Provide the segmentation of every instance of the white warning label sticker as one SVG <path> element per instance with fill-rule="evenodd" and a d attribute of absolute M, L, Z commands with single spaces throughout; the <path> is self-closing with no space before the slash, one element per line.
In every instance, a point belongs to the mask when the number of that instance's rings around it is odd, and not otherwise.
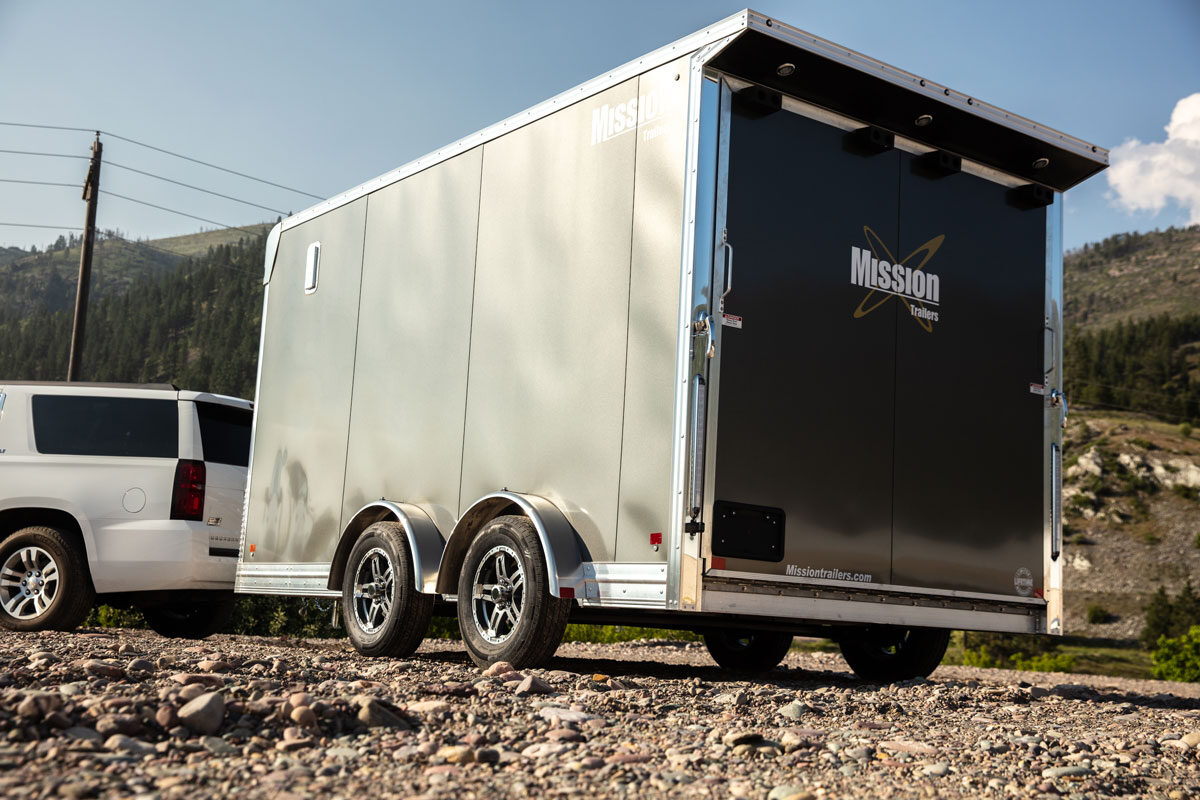
<path fill-rule="evenodd" d="M 743 319 L 742 317 L 726 313 L 721 314 L 721 325 L 738 329 L 742 329 L 743 325 Z"/>

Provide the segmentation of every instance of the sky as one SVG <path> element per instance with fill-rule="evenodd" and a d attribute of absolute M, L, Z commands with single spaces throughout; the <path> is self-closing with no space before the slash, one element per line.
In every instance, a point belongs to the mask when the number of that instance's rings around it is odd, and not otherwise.
<path fill-rule="evenodd" d="M 281 189 L 105 136 L 101 189 L 203 218 L 209 223 L 102 194 L 96 223 L 130 238 L 154 238 L 273 219 L 343 191 L 740 10 L 737 5 L 706 0 L 443 2 L 343 2 L 206 0 L 202 3 L 120 0 L 0 0 L 0 122 L 98 129 L 308 193 Z M 1112 168 L 1065 194 L 1064 243 L 1069 250 L 1116 233 L 1200 223 L 1200 2 L 1196 0 L 907 0 L 903 3 L 860 0 L 761 0 L 754 8 L 791 25 L 1114 151 Z M 87 159 L 0 154 L 0 222 L 82 227 L 85 207 L 77 189 L 5 181 L 83 184 Z M 87 156 L 93 134 L 0 125 L 0 149 Z M 62 231 L 0 224 L 0 245 L 45 246 Z M 148 172 L 255 204 L 216 197 L 124 169 Z"/>

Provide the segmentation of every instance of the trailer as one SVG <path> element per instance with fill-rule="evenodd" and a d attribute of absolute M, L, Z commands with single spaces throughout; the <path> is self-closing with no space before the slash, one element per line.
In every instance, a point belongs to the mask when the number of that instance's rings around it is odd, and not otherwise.
<path fill-rule="evenodd" d="M 456 613 L 467 649 L 477 663 L 537 664 L 553 655 L 568 620 L 694 629 L 722 667 L 757 671 L 779 664 L 795 634 L 830 636 L 864 679 L 891 680 L 927 675 L 942 658 L 950 629 L 1062 634 L 1061 435 L 1067 411 L 1062 391 L 1062 192 L 1106 167 L 1106 150 L 747 10 L 280 222 L 269 234 L 252 453 L 236 587 L 239 592 L 338 598 L 349 638 L 364 655 L 406 655 L 417 648 L 436 609 Z"/>

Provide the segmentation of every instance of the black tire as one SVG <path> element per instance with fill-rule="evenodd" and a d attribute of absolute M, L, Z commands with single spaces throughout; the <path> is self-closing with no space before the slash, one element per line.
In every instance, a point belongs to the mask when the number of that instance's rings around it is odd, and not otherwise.
<path fill-rule="evenodd" d="M 356 542 L 348 559 L 342 586 L 342 620 L 350 641 L 360 654 L 372 657 L 406 657 L 415 652 L 426 635 L 432 615 L 435 596 L 417 592 L 410 550 L 403 526 L 396 522 L 376 522 L 366 529 Z"/>
<path fill-rule="evenodd" d="M 789 651 L 794 637 L 788 633 L 719 629 L 703 632 L 704 644 L 713 658 L 723 669 L 745 673 L 762 673 L 773 669 L 781 663 Z"/>
<path fill-rule="evenodd" d="M 17 531 L 0 543 L 0 627 L 12 631 L 74 630 L 85 620 L 95 601 L 95 593 L 88 569 L 85 551 L 77 540 L 56 529 L 43 526 L 30 526 Z M 52 575 L 46 571 L 51 562 L 54 566 Z"/>
<path fill-rule="evenodd" d="M 493 520 L 483 527 L 469 547 L 458 581 L 457 612 L 461 634 L 470 656 L 477 665 L 484 666 L 506 660 L 516 668 L 545 665 L 560 645 L 574 601 L 551 596 L 544 553 L 535 529 L 525 516 L 503 516 Z M 480 584 L 495 587 L 484 596 L 477 597 L 475 590 L 477 576 Z M 497 563 L 505 563 L 504 578 L 497 575 Z M 489 627 L 487 618 L 499 614 L 499 622 Z"/>
<path fill-rule="evenodd" d="M 887 683 L 928 677 L 940 663 L 947 649 L 950 631 L 941 629 L 909 628 L 881 628 L 865 632 L 861 635 L 843 639 L 839 643 L 844 658 L 857 676 L 866 681 L 876 683 Z"/>
<path fill-rule="evenodd" d="M 232 592 L 212 592 L 210 597 L 201 600 L 193 596 L 183 599 L 136 606 L 151 629 L 163 637 L 198 640 L 223 631 L 232 619 L 237 600 Z"/>

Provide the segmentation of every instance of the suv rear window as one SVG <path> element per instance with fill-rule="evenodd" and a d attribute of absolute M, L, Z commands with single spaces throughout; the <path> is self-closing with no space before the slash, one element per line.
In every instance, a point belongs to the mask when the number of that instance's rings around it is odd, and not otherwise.
<path fill-rule="evenodd" d="M 178 454 L 178 405 L 176 400 L 138 398 L 66 395 L 33 395 L 32 408 L 35 442 L 38 452 L 46 454 L 176 458 Z"/>
<path fill-rule="evenodd" d="M 196 402 L 199 418 L 204 457 L 205 461 L 245 467 L 248 466 L 251 435 L 252 412 L 250 410 L 206 402 Z"/>

